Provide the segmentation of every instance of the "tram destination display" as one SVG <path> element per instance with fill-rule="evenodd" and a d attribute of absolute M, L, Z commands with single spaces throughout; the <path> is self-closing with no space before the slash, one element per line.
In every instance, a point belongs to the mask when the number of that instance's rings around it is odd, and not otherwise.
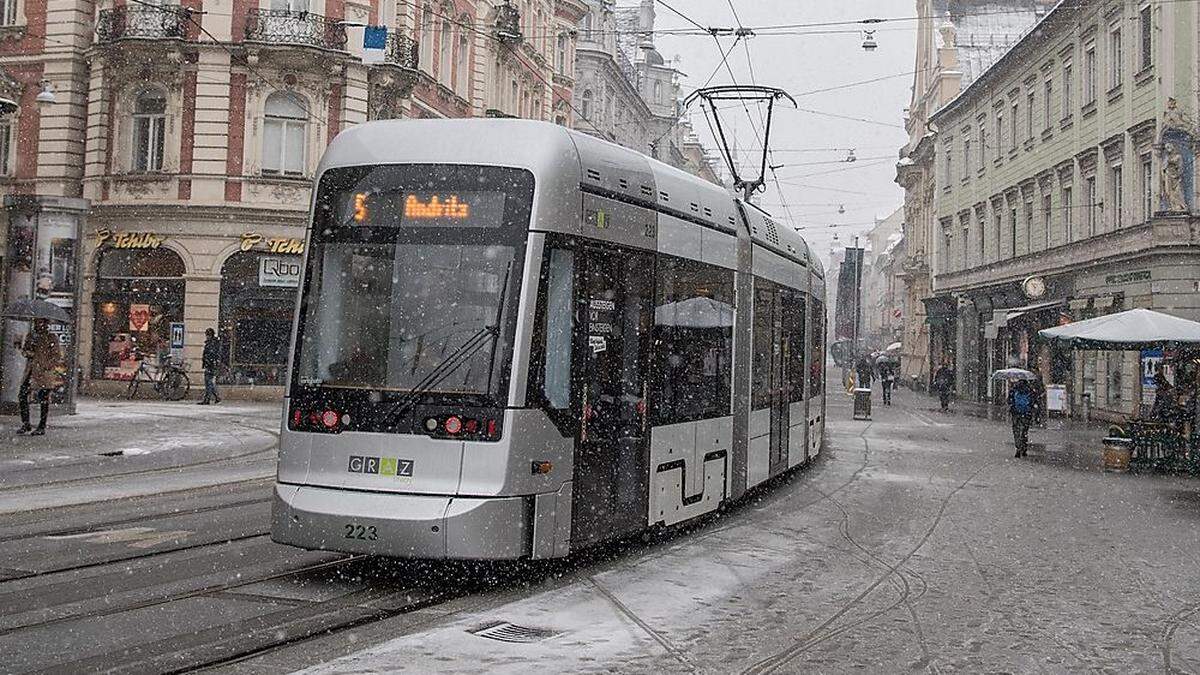
<path fill-rule="evenodd" d="M 351 225 L 394 227 L 451 227 L 490 228 L 502 226 L 506 194 L 501 191 L 452 191 L 426 192 L 398 190 L 358 192 L 347 194 L 341 207 L 344 214 L 341 222 Z"/>

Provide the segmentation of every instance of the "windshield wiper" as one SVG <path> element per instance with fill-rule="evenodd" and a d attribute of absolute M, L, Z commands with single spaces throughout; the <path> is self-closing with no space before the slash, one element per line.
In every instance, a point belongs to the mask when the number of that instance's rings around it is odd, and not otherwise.
<path fill-rule="evenodd" d="M 422 398 L 457 370 L 490 341 L 492 345 L 492 354 L 489 366 L 487 391 L 491 390 L 491 375 L 495 367 L 495 349 L 498 341 L 506 296 L 513 263 L 511 260 L 507 266 L 498 300 L 495 324 L 480 329 L 469 338 L 436 366 L 406 394 L 394 404 L 387 414 L 388 418 L 394 419 L 409 411 Z"/>

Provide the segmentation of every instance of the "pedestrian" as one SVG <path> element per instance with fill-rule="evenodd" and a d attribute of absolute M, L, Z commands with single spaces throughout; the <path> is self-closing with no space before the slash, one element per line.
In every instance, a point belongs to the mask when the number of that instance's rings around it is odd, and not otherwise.
<path fill-rule="evenodd" d="M 205 332 L 205 342 L 202 355 L 202 366 L 204 374 L 204 382 L 205 386 L 203 398 L 198 405 L 206 405 L 220 403 L 220 398 L 216 384 L 216 379 L 220 365 L 220 343 L 213 328 L 207 328 Z"/>
<path fill-rule="evenodd" d="M 1024 380 L 1019 380 L 1012 385 L 1008 397 L 1009 411 L 1016 451 L 1015 457 L 1021 457 L 1026 456 L 1028 447 L 1028 435 L 1034 411 L 1036 394 L 1029 382 Z"/>
<path fill-rule="evenodd" d="M 891 406 L 892 394 L 895 384 L 895 370 L 891 361 L 884 361 L 879 365 L 880 373 L 880 378 L 883 395 L 883 404 L 886 406 Z"/>
<path fill-rule="evenodd" d="M 873 365 L 869 357 L 864 354 L 858 361 L 856 366 L 857 380 L 857 387 L 862 388 L 870 389 L 874 378 Z"/>
<path fill-rule="evenodd" d="M 954 387 L 954 374 L 948 363 L 943 363 L 936 372 L 934 378 L 934 388 L 937 393 L 939 398 L 940 408 L 942 412 L 948 412 L 948 406 Z"/>
<path fill-rule="evenodd" d="M 58 338 L 49 332 L 48 320 L 36 319 L 33 324 L 33 329 L 18 346 L 26 360 L 26 365 L 22 381 L 18 393 L 18 404 L 22 425 L 18 431 L 20 435 L 44 435 L 48 419 L 49 405 L 51 392 L 62 383 L 57 371 L 62 362 L 62 354 Z M 30 406 L 30 393 L 39 402 L 40 418 L 37 428 L 31 427 Z"/>

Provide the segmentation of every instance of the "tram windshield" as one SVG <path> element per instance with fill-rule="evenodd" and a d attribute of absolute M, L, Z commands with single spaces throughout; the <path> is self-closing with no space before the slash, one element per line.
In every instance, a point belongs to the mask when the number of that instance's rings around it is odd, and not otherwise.
<path fill-rule="evenodd" d="M 508 379 L 503 365 L 511 363 L 512 334 L 532 192 L 532 177 L 526 172 L 501 168 L 406 165 L 328 170 L 318 188 L 293 382 L 296 387 L 327 387 L 480 398 L 499 404 Z"/>

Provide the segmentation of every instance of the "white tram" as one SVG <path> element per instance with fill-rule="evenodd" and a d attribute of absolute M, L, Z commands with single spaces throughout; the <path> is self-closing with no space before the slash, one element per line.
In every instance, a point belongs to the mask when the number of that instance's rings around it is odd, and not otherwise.
<path fill-rule="evenodd" d="M 368 123 L 343 132 L 330 144 L 320 165 L 296 325 L 273 511 L 272 538 L 293 546 L 405 557 L 479 559 L 552 558 L 649 527 L 673 525 L 712 511 L 770 478 L 811 460 L 822 448 L 825 408 L 823 354 L 825 278 L 819 263 L 796 232 L 721 188 L 632 151 L 555 125 L 521 120 L 405 120 Z"/>

